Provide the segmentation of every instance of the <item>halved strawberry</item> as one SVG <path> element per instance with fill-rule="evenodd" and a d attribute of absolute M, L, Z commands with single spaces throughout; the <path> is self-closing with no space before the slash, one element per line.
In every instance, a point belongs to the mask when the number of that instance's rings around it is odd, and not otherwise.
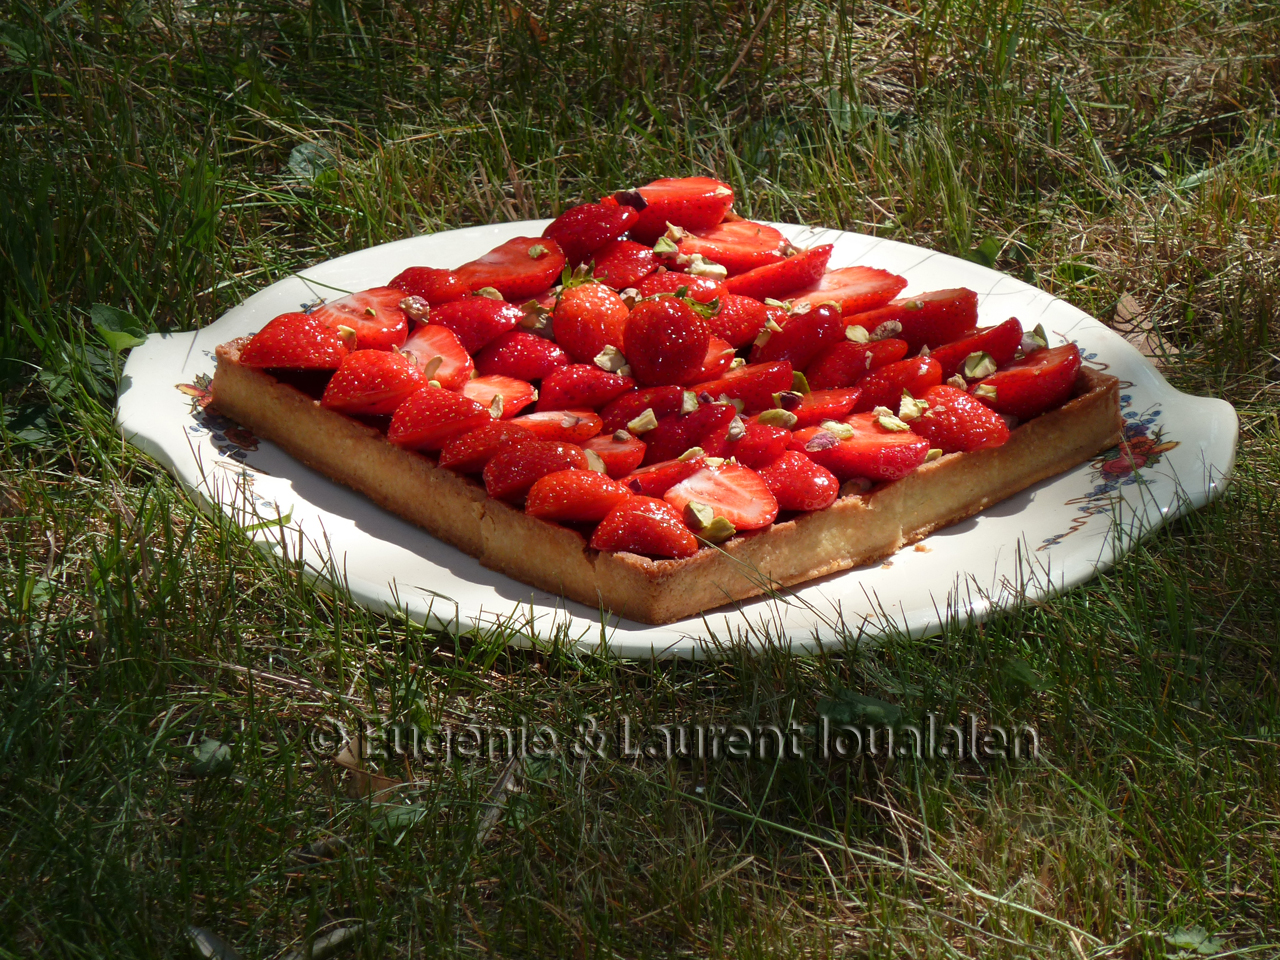
<path fill-rule="evenodd" d="M 546 474 L 535 481 L 527 494 L 525 510 L 529 515 L 554 522 L 576 522 L 593 523 L 603 520 L 616 505 L 634 494 L 624 484 L 594 471 L 581 469 L 568 469 Z"/>
<path fill-rule="evenodd" d="M 888 271 L 866 266 L 858 265 L 841 268 L 824 273 L 815 284 L 793 294 L 794 304 L 807 303 L 814 305 L 833 301 L 840 304 L 843 315 L 848 315 L 876 309 L 890 302 L 908 284 L 905 279 Z"/>
<path fill-rule="evenodd" d="M 824 244 L 772 264 L 768 264 L 729 278 L 723 284 L 727 292 L 763 300 L 767 298 L 782 299 L 796 291 L 802 290 L 817 282 L 824 272 L 833 248 L 831 244 Z"/>
<path fill-rule="evenodd" d="M 489 411 L 473 400 L 443 388 L 426 387 L 409 396 L 397 407 L 388 430 L 387 438 L 391 443 L 414 450 L 435 451 L 455 436 L 474 430 L 491 421 Z"/>
<path fill-rule="evenodd" d="M 792 313 L 779 330 L 766 329 L 757 339 L 750 355 L 750 362 L 757 363 L 785 360 L 795 369 L 803 369 L 823 350 L 845 340 L 845 325 L 838 309 L 831 304 L 822 304 L 802 313 Z"/>
<path fill-rule="evenodd" d="M 717 380 L 697 384 L 689 388 L 700 398 L 705 396 L 718 401 L 722 396 L 743 401 L 746 414 L 773 407 L 773 394 L 789 390 L 793 383 L 793 369 L 787 361 L 776 361 L 771 363 L 749 364 L 730 371 Z"/>
<path fill-rule="evenodd" d="M 650 464 L 679 457 L 691 448 L 701 446 L 704 440 L 721 432 L 736 415 L 736 409 L 729 404 L 715 403 L 703 403 L 690 413 L 673 415 L 660 419 L 655 427 L 642 435 L 646 444 L 645 463 Z"/>
<path fill-rule="evenodd" d="M 878 309 L 850 316 L 849 320 L 873 332 L 883 323 L 892 321 L 901 324 L 901 332 L 893 335 L 908 341 L 909 352 L 917 352 L 924 346 L 934 347 L 951 342 L 965 335 L 977 325 L 977 294 L 965 287 L 931 292 L 893 301 Z"/>
<path fill-rule="evenodd" d="M 285 313 L 271 320 L 242 348 L 239 361 L 242 365 L 257 368 L 282 368 L 302 370 L 337 370 L 349 352 L 347 344 L 332 324 L 314 316 L 302 313 Z"/>
<path fill-rule="evenodd" d="M 855 385 L 872 370 L 904 358 L 909 350 L 905 340 L 891 338 L 868 342 L 857 342 L 845 340 L 825 349 L 804 371 L 811 389 L 847 388 Z"/>
<path fill-rule="evenodd" d="M 660 497 L 672 486 L 706 466 L 706 457 L 692 457 L 687 459 L 672 459 L 651 464 L 633 471 L 622 479 L 635 493 L 647 496 Z"/>
<path fill-rule="evenodd" d="M 635 388 L 636 384 L 632 378 L 608 372 L 592 364 L 571 364 L 555 371 L 544 379 L 540 387 L 538 410 L 599 409 L 626 392 Z"/>
<path fill-rule="evenodd" d="M 391 415 L 408 396 L 427 385 L 426 379 L 412 360 L 396 352 L 380 350 L 358 350 L 349 354 L 327 384 L 320 402 L 322 406 L 351 415 Z"/>
<path fill-rule="evenodd" d="M 556 342 L 567 351 L 576 362 L 591 364 L 607 345 L 622 349 L 623 333 L 629 312 L 626 304 L 618 294 L 603 283 L 586 283 L 569 287 L 562 292 L 552 312 L 552 329 Z"/>
<path fill-rule="evenodd" d="M 569 208 L 544 229 L 543 235 L 556 241 L 570 264 L 574 266 L 587 262 L 595 252 L 611 241 L 623 236 L 638 219 L 638 213 L 632 208 L 615 204 L 610 205 L 591 203 Z"/>
<path fill-rule="evenodd" d="M 841 437 L 836 434 L 846 432 L 838 426 L 834 432 L 822 426 L 807 428 L 794 432 L 791 446 L 831 472 L 841 481 L 857 478 L 863 478 L 876 482 L 897 480 L 909 474 L 925 461 L 930 445 L 928 441 L 902 426 L 900 430 L 886 428 L 875 413 L 857 413 L 845 419 L 842 423 L 853 431 L 851 436 Z"/>
<path fill-rule="evenodd" d="M 518 417 L 514 422 L 532 431 L 539 439 L 580 444 L 600 433 L 602 420 L 594 411 L 582 409 L 574 410 L 540 411 Z"/>
<path fill-rule="evenodd" d="M 571 443 L 541 440 L 532 440 L 500 451 L 488 461 L 481 473 L 487 493 L 496 499 L 516 500 L 525 495 L 538 479 L 553 472 L 574 468 L 586 470 L 588 466 L 587 457 L 581 448 Z"/>
<path fill-rule="evenodd" d="M 432 306 L 464 298 L 470 294 L 470 286 L 453 271 L 423 266 L 416 266 L 405 269 L 386 285 L 401 291 L 404 295 L 421 297 Z"/>
<path fill-rule="evenodd" d="M 869 411 L 881 406 L 888 408 L 896 414 L 904 391 L 915 397 L 920 397 L 930 388 L 942 382 L 941 366 L 931 358 L 915 357 L 884 365 L 874 370 L 858 383 L 863 393 L 853 408 L 858 412 Z"/>
<path fill-rule="evenodd" d="M 724 517 L 738 531 L 760 529 L 772 523 L 778 513 L 778 502 L 760 475 L 750 468 L 735 463 L 725 463 L 718 466 L 707 466 L 671 487 L 663 496 L 664 500 L 683 512 L 692 502 L 710 507 L 716 517 Z"/>
<path fill-rule="evenodd" d="M 825 420 L 840 420 L 847 416 L 856 406 L 861 396 L 861 388 L 855 387 L 835 390 L 816 390 L 799 395 L 798 403 L 790 405 L 783 394 L 781 405 L 795 415 L 797 419 L 794 430 L 818 424 Z"/>
<path fill-rule="evenodd" d="M 518 237 L 505 242 L 476 260 L 471 261 L 457 268 L 455 272 L 474 292 L 488 287 L 495 289 L 508 301 L 521 302 L 551 287 L 560 276 L 566 264 L 566 257 L 555 240 L 546 237 L 536 238 Z"/>
<path fill-rule="evenodd" d="M 702 442 L 703 449 L 708 456 L 735 459 L 744 466 L 755 468 L 774 460 L 787 450 L 791 437 L 791 431 L 782 427 L 763 423 L 756 418 L 745 419 L 735 418 L 724 428 Z"/>
<path fill-rule="evenodd" d="M 470 378 L 474 370 L 473 361 L 457 334 L 443 326 L 429 324 L 421 326 L 410 336 L 401 349 L 405 353 L 411 356 L 427 378 L 435 380 L 447 390 L 459 390 Z"/>
<path fill-rule="evenodd" d="M 839 494 L 840 481 L 831 472 L 802 453 L 794 450 L 789 450 L 768 464 L 756 469 L 776 499 L 781 510 L 814 511 L 825 509 L 833 503 Z"/>
<path fill-rule="evenodd" d="M 677 385 L 641 388 L 621 395 L 602 409 L 603 430 L 610 433 L 624 428 L 650 408 L 656 421 L 676 413 L 681 409 L 684 397 L 684 388 Z"/>
<path fill-rule="evenodd" d="M 972 394 L 998 413 L 1010 415 L 1025 420 L 1065 403 L 1072 395 L 1081 365 L 1081 356 L 1078 348 L 1073 342 L 1057 347 L 1039 350 L 984 379 L 972 388 Z"/>
<path fill-rule="evenodd" d="M 723 287 L 717 282 L 706 277 L 696 276 L 668 270 L 660 269 L 640 280 L 635 287 L 641 297 L 652 297 L 662 294 L 674 294 L 681 289 L 685 291 L 683 295 L 700 303 L 710 303 L 725 293 Z"/>
<path fill-rule="evenodd" d="M 912 431 L 927 439 L 932 447 L 940 449 L 945 453 L 974 450 L 1002 445 L 1009 439 L 1009 429 L 1003 418 L 967 392 L 948 385 L 940 385 L 929 389 L 920 399 L 929 405 L 926 411 L 908 422 Z"/>
<path fill-rule="evenodd" d="M 461 392 L 466 396 L 485 406 L 496 419 L 510 419 L 538 398 L 538 392 L 528 382 L 500 375 L 490 375 L 471 379 L 463 385 Z"/>
<path fill-rule="evenodd" d="M 736 349 L 750 343 L 760 334 L 771 315 L 771 309 L 760 301 L 739 295 L 726 293 L 721 297 L 719 310 L 706 320 L 713 334 L 723 339 Z M 773 308 L 777 316 L 786 319 L 785 311 L 780 308 Z"/>
<path fill-rule="evenodd" d="M 491 458 L 501 450 L 537 438 L 532 432 L 522 425 L 508 421 L 493 421 L 476 429 L 455 437 L 443 445 L 438 460 L 439 465 L 460 473 L 480 472 Z"/>
<path fill-rule="evenodd" d="M 595 453 L 601 458 L 609 476 L 618 479 L 626 476 L 638 468 L 643 460 L 646 447 L 645 443 L 625 430 L 618 430 L 612 433 L 601 433 L 584 441 L 582 445 L 584 449 Z"/>
<path fill-rule="evenodd" d="M 747 220 L 721 222 L 713 227 L 687 232 L 678 241 L 680 253 L 689 256 L 700 253 L 706 260 L 723 265 L 731 277 L 761 266 L 781 261 L 784 257 L 782 250 L 788 245 L 784 236 L 773 227 Z"/>
<path fill-rule="evenodd" d="M 648 385 L 678 384 L 687 382 L 702 367 L 711 334 L 707 323 L 682 300 L 674 297 L 665 297 L 657 300 L 640 302 L 631 312 L 625 325 L 623 350 L 636 381 Z"/>
<path fill-rule="evenodd" d="M 390 287 L 379 287 L 351 294 L 312 309 L 311 315 L 335 327 L 346 326 L 356 331 L 356 349 L 371 349 L 392 350 L 403 344 L 408 334 L 408 316 L 399 305 L 406 295 L 401 291 Z"/>
<path fill-rule="evenodd" d="M 624 205 L 636 207 L 640 216 L 629 232 L 640 242 L 651 245 L 666 232 L 669 223 L 690 230 L 707 229 L 720 223 L 732 205 L 734 198 L 732 187 L 720 181 L 705 177 L 661 178 L 635 190 L 614 194 L 615 199 Z"/>
<path fill-rule="evenodd" d="M 632 288 L 642 279 L 658 268 L 658 259 L 650 247 L 630 240 L 620 239 L 612 241 L 597 251 L 593 258 L 595 266 L 593 276 L 602 283 L 617 290 Z"/>
<path fill-rule="evenodd" d="M 513 304 L 480 296 L 473 296 L 464 299 L 450 302 L 432 308 L 428 317 L 429 324 L 444 326 L 457 334 L 467 352 L 474 355 L 500 335 L 515 328 L 524 317 L 523 311 Z"/>
<path fill-rule="evenodd" d="M 673 506 L 660 499 L 634 495 L 616 505 L 595 530 L 590 542 L 592 548 L 604 551 L 619 551 L 680 559 L 691 556 L 699 550 L 698 542 Z"/>
<path fill-rule="evenodd" d="M 501 375 L 529 381 L 539 380 L 570 363 L 571 359 L 564 349 L 552 341 L 525 330 L 515 329 L 499 335 L 474 357 L 476 372 L 482 376 Z"/>
<path fill-rule="evenodd" d="M 689 383 L 699 383 L 713 380 L 727 373 L 735 357 L 734 349 L 729 343 L 713 335 L 709 340 L 705 356 L 698 371 L 689 378 Z"/>
<path fill-rule="evenodd" d="M 987 353 L 998 368 L 1012 361 L 1022 341 L 1022 326 L 1016 318 L 1012 318 L 999 325 L 981 329 L 971 335 L 933 349 L 929 355 L 940 364 L 944 381 L 961 372 L 967 358 L 974 353 Z"/>

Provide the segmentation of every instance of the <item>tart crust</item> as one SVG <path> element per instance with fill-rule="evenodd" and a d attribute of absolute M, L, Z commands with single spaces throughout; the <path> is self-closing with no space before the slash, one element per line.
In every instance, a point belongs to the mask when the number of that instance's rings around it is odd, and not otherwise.
<path fill-rule="evenodd" d="M 322 407 L 305 393 L 267 373 L 238 363 L 246 338 L 219 346 L 211 391 L 218 410 L 305 463 L 472 556 L 490 568 L 537 587 L 645 624 L 669 623 L 735 601 L 881 559 L 943 527 L 959 522 L 1038 482 L 1087 461 L 1120 441 L 1122 426 L 1117 378 L 1082 367 L 1073 400 L 1016 428 L 1002 447 L 946 455 L 922 466 L 904 479 L 837 500 L 832 506 L 741 535 L 682 560 L 656 560 L 631 553 L 593 551 L 578 531 L 529 516 L 517 507 L 488 497 L 482 485 L 436 465 L 432 458 L 391 445 L 376 428 Z"/>

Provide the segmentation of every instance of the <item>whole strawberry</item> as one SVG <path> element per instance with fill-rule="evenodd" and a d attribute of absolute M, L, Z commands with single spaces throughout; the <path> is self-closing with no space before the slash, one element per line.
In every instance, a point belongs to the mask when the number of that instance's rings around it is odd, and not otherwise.
<path fill-rule="evenodd" d="M 538 380 L 569 364 L 571 359 L 565 350 L 554 342 L 524 330 L 511 330 L 494 339 L 475 356 L 475 370 L 480 375 L 501 375 L 528 381 Z"/>
<path fill-rule="evenodd" d="M 591 364 L 607 345 L 621 348 L 625 326 L 629 312 L 626 304 L 618 294 L 602 283 L 587 282 L 579 285 L 567 286 L 560 296 L 552 313 L 552 331 L 556 341 L 576 362 Z"/>
<path fill-rule="evenodd" d="M 407 397 L 428 384 L 413 360 L 397 352 L 378 350 L 357 350 L 348 355 L 328 383 L 320 402 L 324 407 L 353 415 L 391 415 Z"/>
<path fill-rule="evenodd" d="M 407 296 L 417 296 L 427 301 L 431 306 L 461 299 L 471 294 L 469 285 L 453 271 L 423 266 L 416 266 L 405 269 L 386 285 L 401 291 Z"/>
<path fill-rule="evenodd" d="M 336 370 L 348 354 L 348 345 L 334 325 L 314 316 L 302 313 L 286 313 L 275 318 L 254 335 L 241 351 L 240 363 L 248 367 L 320 370 Z M 354 341 L 354 335 L 349 335 L 347 340 Z"/>
<path fill-rule="evenodd" d="M 588 469 L 588 461 L 583 449 L 571 443 L 540 440 L 532 440 L 501 451 L 488 461 L 482 475 L 486 491 L 496 499 L 515 500 L 525 495 L 538 479 L 551 473 L 572 468 Z"/>
<path fill-rule="evenodd" d="M 613 204 L 590 203 L 570 208 L 564 212 L 544 230 L 543 235 L 557 241 L 570 265 L 577 266 L 588 261 L 595 253 L 608 243 L 623 236 L 638 218 L 637 212 L 630 207 Z"/>
<path fill-rule="evenodd" d="M 594 365 L 584 364 L 572 364 L 556 370 L 546 377 L 541 384 L 537 409 L 542 410 L 600 409 L 619 396 L 635 387 L 635 381 L 630 377 L 608 372 Z"/>
<path fill-rule="evenodd" d="M 679 298 L 662 296 L 659 300 L 639 302 L 626 321 L 623 350 L 636 381 L 648 385 L 679 384 L 685 382 L 701 368 L 711 335 L 708 323 Z"/>
<path fill-rule="evenodd" d="M 692 532 L 685 524 L 675 507 L 663 500 L 634 494 L 616 505 L 599 525 L 591 538 L 590 547 L 604 551 L 623 551 L 640 554 L 681 559 L 697 553 L 699 546 Z"/>

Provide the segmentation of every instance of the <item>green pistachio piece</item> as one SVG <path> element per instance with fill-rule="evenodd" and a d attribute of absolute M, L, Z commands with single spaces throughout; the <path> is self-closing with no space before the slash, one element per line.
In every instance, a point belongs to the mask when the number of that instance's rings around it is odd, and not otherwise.
<path fill-rule="evenodd" d="M 798 421 L 797 415 L 789 411 L 778 407 L 763 411 L 758 417 L 758 422 L 766 425 L 782 427 L 786 429 L 792 429 Z"/>
<path fill-rule="evenodd" d="M 652 430 L 657 427 L 657 419 L 652 407 L 645 409 L 642 413 L 627 423 L 627 430 L 634 435 L 639 435 Z"/>
<path fill-rule="evenodd" d="M 981 379 L 987 377 L 996 372 L 997 365 L 994 359 L 989 353 L 978 351 L 968 355 L 963 362 L 963 374 L 966 379 Z"/>

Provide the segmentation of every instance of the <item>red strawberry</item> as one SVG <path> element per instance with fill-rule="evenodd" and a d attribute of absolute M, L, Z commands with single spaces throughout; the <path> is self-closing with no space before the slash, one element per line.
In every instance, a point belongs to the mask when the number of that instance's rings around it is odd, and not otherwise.
<path fill-rule="evenodd" d="M 609 476 L 615 478 L 623 478 L 638 468 L 643 460 L 646 448 L 646 444 L 625 430 L 618 430 L 611 434 L 601 433 L 584 441 L 582 445 L 584 449 L 596 453 L 602 460 Z"/>
<path fill-rule="evenodd" d="M 930 388 L 942 382 L 941 366 L 931 358 L 916 357 L 887 364 L 874 370 L 858 383 L 863 393 L 853 409 L 858 412 L 869 411 L 883 405 L 896 414 L 904 391 L 915 397 L 920 397 Z"/>
<path fill-rule="evenodd" d="M 683 522 L 678 511 L 665 501 L 650 497 L 632 496 L 618 504 L 597 527 L 589 543 L 592 548 L 603 551 L 620 551 L 681 559 L 694 555 L 699 549 L 696 538 Z"/>
<path fill-rule="evenodd" d="M 690 503 L 702 504 L 712 508 L 716 517 L 725 517 L 737 531 L 760 529 L 772 523 L 778 513 L 778 504 L 774 496 L 758 473 L 740 464 L 726 463 L 715 467 L 707 466 L 667 490 L 662 498 L 683 512 Z"/>
<path fill-rule="evenodd" d="M 567 351 L 574 360 L 581 363 L 593 363 L 595 358 L 607 346 L 622 347 L 624 329 L 629 313 L 626 304 L 618 294 L 602 283 L 586 283 L 565 289 L 561 294 L 552 312 L 552 329 L 556 342 Z"/>
<path fill-rule="evenodd" d="M 689 378 L 689 382 L 694 383 L 706 382 L 720 377 L 728 371 L 735 357 L 734 350 L 730 344 L 716 336 L 709 338 L 707 350 L 701 366 L 696 373 Z"/>
<path fill-rule="evenodd" d="M 524 381 L 499 375 L 492 375 L 472 378 L 462 388 L 463 395 L 475 400 L 487 408 L 496 419 L 510 419 L 537 399 L 538 393 L 531 384 Z"/>
<path fill-rule="evenodd" d="M 973 388 L 972 394 L 997 412 L 1026 420 L 1066 402 L 1072 396 L 1081 365 L 1081 357 L 1077 345 L 1069 343 L 1062 346 L 1039 350 L 984 379 Z"/>
<path fill-rule="evenodd" d="M 664 294 L 674 294 L 683 287 L 685 291 L 684 296 L 706 305 L 726 293 L 720 284 L 706 277 L 696 276 L 668 270 L 659 269 L 640 280 L 635 287 L 640 296 L 646 298 Z"/>
<path fill-rule="evenodd" d="M 402 347 L 404 353 L 411 355 L 426 377 L 435 380 L 447 390 L 458 390 L 470 379 L 474 370 L 473 362 L 458 336 L 451 330 L 442 326 L 428 324 L 418 328 Z"/>
<path fill-rule="evenodd" d="M 467 352 L 474 355 L 500 335 L 513 329 L 524 317 L 523 311 L 513 304 L 480 296 L 474 296 L 465 299 L 454 301 L 432 308 L 428 318 L 429 323 L 446 327 L 457 334 Z"/>
<path fill-rule="evenodd" d="M 773 227 L 745 220 L 723 222 L 713 227 L 687 232 L 678 242 L 680 254 L 687 255 L 701 254 L 706 260 L 723 265 L 731 277 L 761 266 L 781 261 L 787 242 L 781 233 Z"/>
<path fill-rule="evenodd" d="M 876 482 L 897 480 L 909 474 L 925 461 L 931 444 L 908 429 L 898 431 L 885 428 L 875 413 L 857 413 L 845 419 L 844 424 L 853 429 L 852 437 L 842 438 L 824 427 L 812 427 L 794 432 L 791 446 L 831 472 L 841 481 L 857 478 L 864 478 Z"/>
<path fill-rule="evenodd" d="M 475 370 L 482 376 L 501 375 L 529 381 L 539 380 L 570 363 L 570 357 L 560 346 L 549 340 L 525 330 L 516 329 L 500 335 L 475 356 Z"/>
<path fill-rule="evenodd" d="M 547 474 L 534 482 L 527 495 L 525 509 L 528 514 L 548 521 L 594 523 L 602 520 L 617 504 L 633 495 L 629 488 L 618 481 L 590 470 L 568 469 Z"/>
<path fill-rule="evenodd" d="M 732 457 L 745 466 L 755 468 L 774 460 L 787 450 L 791 437 L 791 432 L 784 428 L 759 422 L 753 418 L 748 420 L 736 419 L 717 432 L 712 439 L 704 440 L 702 445 L 708 456 L 727 458 Z"/>
<path fill-rule="evenodd" d="M 608 372 L 592 364 L 573 364 L 559 369 L 544 379 L 540 387 L 538 410 L 599 409 L 626 392 L 635 388 L 635 382 L 632 378 Z"/>
<path fill-rule="evenodd" d="M 706 321 L 714 335 L 723 339 L 736 349 L 752 342 L 761 332 L 770 316 L 770 309 L 762 302 L 749 297 L 726 293 L 721 297 L 719 310 Z M 785 318 L 785 312 L 778 308 L 777 313 Z"/>
<path fill-rule="evenodd" d="M 549 288 L 560 276 L 566 264 L 565 256 L 554 239 L 517 237 L 502 244 L 485 255 L 458 268 L 455 272 L 474 292 L 489 287 L 497 290 L 506 301 L 521 302 Z"/>
<path fill-rule="evenodd" d="M 392 350 L 403 344 L 408 334 L 408 314 L 399 306 L 405 295 L 402 291 L 388 287 L 378 287 L 352 294 L 314 308 L 310 315 L 335 327 L 346 326 L 356 331 L 356 349 L 373 349 Z"/>
<path fill-rule="evenodd" d="M 387 286 L 402 291 L 404 295 L 421 297 L 431 305 L 436 305 L 464 298 L 470 294 L 470 289 L 467 283 L 453 271 L 422 266 L 407 268 L 390 281 Z"/>
<path fill-rule="evenodd" d="M 638 208 L 639 217 L 630 232 L 639 242 L 651 245 L 668 230 L 668 223 L 691 230 L 707 229 L 720 223 L 732 205 L 734 196 L 732 188 L 720 181 L 704 177 L 662 178 L 635 190 L 613 195 L 620 203 Z"/>
<path fill-rule="evenodd" d="M 828 470 L 800 452 L 791 449 L 765 466 L 758 467 L 757 471 L 778 502 L 780 510 L 809 511 L 821 510 L 831 505 L 838 496 L 840 481 Z"/>
<path fill-rule="evenodd" d="M 536 438 L 534 434 L 522 425 L 507 421 L 492 421 L 479 428 L 453 438 L 443 445 L 438 460 L 439 465 L 460 473 L 480 472 L 491 458 L 501 450 Z"/>
<path fill-rule="evenodd" d="M 848 315 L 876 309 L 890 302 L 908 283 L 904 278 L 880 269 L 860 265 L 841 268 L 824 273 L 814 285 L 793 295 L 795 304 L 808 303 L 815 305 L 832 301 L 839 303 L 843 314 Z"/>
<path fill-rule="evenodd" d="M 717 436 L 737 414 L 732 405 L 718 403 L 704 404 L 688 414 L 677 414 L 660 419 L 657 426 L 643 435 L 646 446 L 644 464 L 651 464 L 664 460 L 677 458 L 693 447 L 701 446 L 705 439 Z"/>
<path fill-rule="evenodd" d="M 597 251 L 593 258 L 595 267 L 593 276 L 601 282 L 617 290 L 632 288 L 641 280 L 658 268 L 658 259 L 650 247 L 629 240 L 621 239 L 612 241 Z"/>
<path fill-rule="evenodd" d="M 794 406 L 789 406 L 784 399 L 782 404 L 785 409 L 789 409 L 797 418 L 794 430 L 818 424 L 825 420 L 842 420 L 855 408 L 862 392 L 859 387 L 831 390 L 816 390 L 799 396 L 799 403 Z"/>
<path fill-rule="evenodd" d="M 513 421 L 532 431 L 539 439 L 580 444 L 601 432 L 601 417 L 589 410 L 575 410 L 541 411 L 524 415 Z"/>
<path fill-rule="evenodd" d="M 632 491 L 645 496 L 660 497 L 672 486 L 701 469 L 706 463 L 705 457 L 695 457 L 684 460 L 675 459 L 654 463 L 636 470 L 622 478 Z"/>
<path fill-rule="evenodd" d="M 631 312 L 625 325 L 623 350 L 636 381 L 649 385 L 677 384 L 687 382 L 701 367 L 706 356 L 710 333 L 707 323 L 679 298 L 665 297 L 658 300 L 641 302 Z"/>
<path fill-rule="evenodd" d="M 1009 439 L 1009 429 L 1002 417 L 965 391 L 946 385 L 939 385 L 928 390 L 921 399 L 928 404 L 928 410 L 910 421 L 911 430 L 928 440 L 931 446 L 947 453 L 975 450 L 1003 445 Z"/>
<path fill-rule="evenodd" d="M 349 352 L 347 344 L 332 325 L 314 316 L 302 313 L 286 313 L 275 318 L 254 335 L 240 352 L 240 363 L 247 367 L 321 370 L 337 370 Z"/>
<path fill-rule="evenodd" d="M 858 383 L 869 371 L 904 358 L 909 350 L 906 341 L 893 338 L 861 343 L 845 340 L 825 349 L 804 371 L 810 387 L 816 390 L 850 387 Z"/>
<path fill-rule="evenodd" d="M 395 352 L 379 350 L 358 350 L 349 354 L 327 384 L 320 402 L 324 407 L 352 415 L 391 415 L 408 396 L 427 385 L 426 379 L 412 360 Z"/>
<path fill-rule="evenodd" d="M 708 396 L 713 400 L 719 400 L 722 396 L 743 401 L 746 414 L 773 407 L 773 394 L 790 390 L 793 383 L 793 369 L 785 360 L 767 363 L 751 364 L 730 371 L 718 380 L 701 383 L 690 388 L 700 397 Z"/>
<path fill-rule="evenodd" d="M 581 448 L 571 443 L 542 440 L 532 440 L 499 451 L 485 465 L 482 475 L 485 488 L 489 495 L 497 499 L 516 500 L 525 495 L 538 479 L 553 472 L 574 468 L 586 470 L 588 466 L 587 457 Z"/>
<path fill-rule="evenodd" d="M 985 352 L 990 355 L 997 367 L 1005 366 L 1013 359 L 1022 341 L 1022 326 L 1015 317 L 1001 324 L 982 329 L 969 336 L 938 347 L 930 352 L 930 356 L 940 364 L 944 381 L 962 371 L 966 358 L 972 354 Z"/>
<path fill-rule="evenodd" d="M 469 398 L 442 388 L 426 387 L 411 395 L 397 407 L 388 430 L 387 439 L 394 444 L 411 449 L 425 451 L 438 450 L 453 437 L 476 429 L 490 422 L 491 418 L 487 409 Z"/>
<path fill-rule="evenodd" d="M 797 254 L 781 261 L 756 268 L 728 279 L 723 283 L 727 292 L 763 300 L 767 298 L 781 299 L 796 291 L 804 289 L 817 282 L 824 272 L 832 251 L 832 245 L 825 244 Z"/>
<path fill-rule="evenodd" d="M 839 312 L 832 304 L 823 304 L 803 313 L 793 313 L 778 331 L 766 329 L 757 340 L 751 351 L 750 363 L 758 363 L 785 360 L 795 369 L 803 369 L 821 352 L 845 339 L 845 325 Z"/>
<path fill-rule="evenodd" d="M 902 325 L 902 332 L 895 335 L 908 342 L 910 352 L 914 353 L 926 345 L 931 348 L 954 341 L 973 329 L 977 322 L 977 294 L 965 287 L 932 292 L 892 301 L 881 308 L 849 317 L 850 321 L 873 331 L 883 323 L 894 320 Z"/>
<path fill-rule="evenodd" d="M 576 266 L 586 262 L 604 245 L 622 236 L 638 219 L 638 213 L 632 208 L 615 204 L 583 204 L 566 210 L 543 231 L 543 236 L 555 240 L 571 265 Z"/>
<path fill-rule="evenodd" d="M 624 394 L 605 406 L 601 412 L 603 420 L 603 430 L 610 433 L 626 428 L 631 421 L 643 414 L 646 409 L 652 409 L 654 417 L 658 420 L 676 413 L 682 408 L 684 389 L 679 386 L 662 386 L 637 389 Z"/>

